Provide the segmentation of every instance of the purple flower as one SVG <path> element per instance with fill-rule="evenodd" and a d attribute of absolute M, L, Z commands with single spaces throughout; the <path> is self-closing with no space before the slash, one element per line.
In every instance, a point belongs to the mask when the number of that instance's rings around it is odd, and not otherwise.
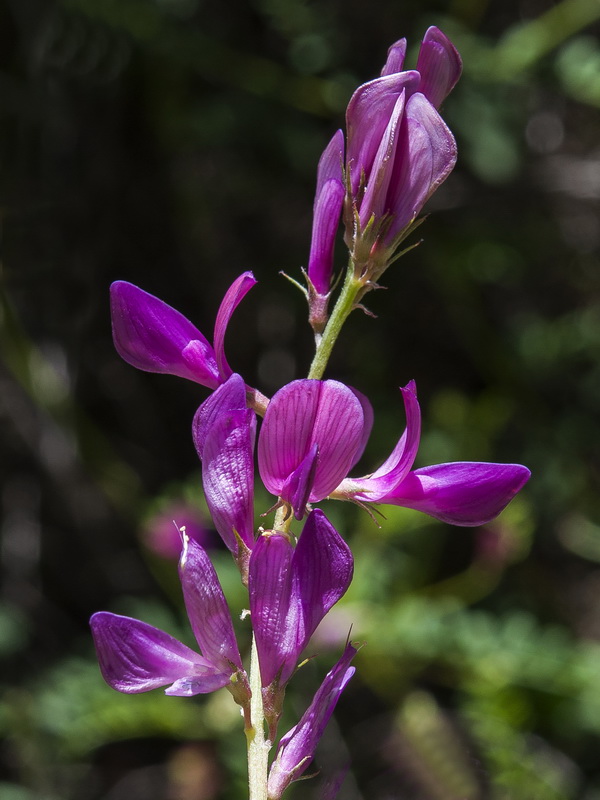
<path fill-rule="evenodd" d="M 271 767 L 268 780 L 268 800 L 278 800 L 291 782 L 298 780 L 308 767 L 313 758 L 318 743 L 333 712 L 341 694 L 355 671 L 349 664 L 358 650 L 349 643 L 341 658 L 327 675 L 309 707 L 298 723 L 280 739 L 276 757 Z"/>
<path fill-rule="evenodd" d="M 245 703 L 250 695 L 227 605 L 214 568 L 202 547 L 184 535 L 184 545 L 179 567 L 184 599 L 190 623 L 202 655 L 195 652 L 168 634 L 144 622 L 108 612 L 99 612 L 93 615 L 90 621 L 100 667 L 103 677 L 112 688 L 125 693 L 139 693 L 170 684 L 166 691 L 167 695 L 186 696 L 210 692 L 228 685 L 237 701 Z"/>
<path fill-rule="evenodd" d="M 257 540 L 250 559 L 249 570 L 249 591 L 251 616 L 259 657 L 262 685 L 267 687 L 275 682 L 279 688 L 286 684 L 296 669 L 300 655 L 320 622 L 333 605 L 343 596 L 351 582 L 353 571 L 353 559 L 350 549 L 321 511 L 316 509 L 308 517 L 297 545 L 293 547 L 287 534 L 274 531 L 265 533 Z"/>
<path fill-rule="evenodd" d="M 324 151 L 318 164 L 317 182 L 313 212 L 313 224 L 311 245 L 307 270 L 309 291 L 309 301 L 311 312 L 310 322 L 317 331 L 324 327 L 333 265 L 333 257 L 335 238 L 340 219 L 345 193 L 343 170 L 344 144 L 343 132 L 338 130 Z"/>
<path fill-rule="evenodd" d="M 351 97 L 346 114 L 347 127 L 346 177 L 353 202 L 348 206 L 345 220 L 349 244 L 359 239 L 373 219 L 373 235 L 367 239 L 370 248 L 380 239 L 384 247 L 393 246 L 395 238 L 406 232 L 427 200 L 453 169 L 456 159 L 456 145 L 451 133 L 436 110 L 457 82 L 462 68 L 460 57 L 451 43 L 439 29 L 432 27 L 426 32 L 420 51 L 416 70 L 402 71 L 407 41 L 401 40 L 391 47 L 381 77 L 360 86 Z"/>
<path fill-rule="evenodd" d="M 235 308 L 256 282 L 251 272 L 245 272 L 235 280 L 226 293 L 218 312 L 214 330 L 214 348 L 204 335 L 183 315 L 156 297 L 127 282 L 117 281 L 111 285 L 111 308 L 113 335 L 115 347 L 124 360 L 137 368 L 145 371 L 177 375 L 213 389 L 225 381 L 233 373 L 224 354 L 224 338 L 228 324 Z"/>
<path fill-rule="evenodd" d="M 372 410 L 365 397 L 336 381 L 299 380 L 286 385 L 271 399 L 259 438 L 259 469 L 266 488 L 292 506 L 297 517 L 302 517 L 306 504 L 327 498 L 391 504 L 416 509 L 449 523 L 464 526 L 480 525 L 496 517 L 528 480 L 531 472 L 522 465 L 473 462 L 448 463 L 412 470 L 420 440 L 421 418 L 414 381 L 402 390 L 407 418 L 406 430 L 387 460 L 372 474 L 359 478 L 347 478 L 347 473 L 361 456 L 372 425 Z"/>
<path fill-rule="evenodd" d="M 363 396 L 334 380 L 321 381 L 306 379 L 292 382 L 278 391 L 271 400 L 267 409 L 260 434 L 258 448 L 258 463 L 261 477 L 267 489 L 292 506 L 298 519 L 304 515 L 306 503 L 321 500 L 332 492 L 360 457 L 369 434 L 372 421 L 371 407 Z"/>
<path fill-rule="evenodd" d="M 216 528 L 227 546 L 236 555 L 240 555 L 240 542 L 248 550 L 252 548 L 254 540 L 254 521 L 253 500 L 254 466 L 253 454 L 256 429 L 256 416 L 253 410 L 246 408 L 246 393 L 244 381 L 239 375 L 233 374 L 198 408 L 193 423 L 193 437 L 197 452 L 202 462 L 202 476 L 206 500 Z"/>
<path fill-rule="evenodd" d="M 459 526 L 472 526 L 484 524 L 497 516 L 529 479 L 530 471 L 522 465 L 478 462 L 459 462 L 440 464 L 412 470 L 419 446 L 421 423 L 420 408 L 417 399 L 415 382 L 411 381 L 401 392 L 404 400 L 407 423 L 405 431 L 387 460 L 372 474 L 357 479 L 346 478 L 331 495 L 335 498 L 397 505 L 418 510 L 443 521 Z"/>

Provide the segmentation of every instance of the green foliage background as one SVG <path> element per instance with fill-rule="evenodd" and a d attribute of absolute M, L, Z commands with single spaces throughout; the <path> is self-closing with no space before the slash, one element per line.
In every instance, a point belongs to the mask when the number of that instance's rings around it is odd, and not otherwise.
<path fill-rule="evenodd" d="M 101 607 L 141 617 L 189 640 L 173 563 L 154 556 L 142 541 L 145 521 L 176 499 L 203 510 L 197 461 L 189 437 L 190 419 L 206 391 L 177 379 L 139 373 L 118 359 L 110 338 L 107 285 L 116 278 L 131 280 L 183 311 L 208 335 L 222 294 L 236 275 L 251 268 L 259 280 L 232 322 L 228 343 L 229 363 L 267 393 L 306 372 L 312 352 L 303 298 L 278 273 L 297 276 L 308 255 L 316 162 L 356 85 L 377 74 L 392 41 L 407 35 L 413 59 L 425 27 L 435 23 L 452 37 L 464 57 L 465 75 L 443 109 L 459 144 L 459 166 L 429 205 L 430 218 L 419 231 L 424 241 L 384 276 L 387 289 L 367 298 L 377 320 L 355 313 L 334 352 L 328 376 L 347 381 L 369 395 L 376 410 L 376 425 L 361 466 L 365 473 L 388 453 L 404 425 L 398 387 L 416 378 L 425 416 L 419 464 L 456 460 L 516 461 L 532 468 L 532 481 L 498 521 L 480 530 L 453 529 L 402 509 L 388 509 L 380 528 L 356 509 L 322 504 L 351 541 L 358 567 L 354 584 L 311 650 L 320 654 L 300 671 L 289 693 L 288 726 L 294 724 L 348 635 L 367 642 L 319 755 L 320 778 L 299 785 L 289 796 L 318 797 L 322 782 L 349 764 L 341 800 L 600 800 L 600 494 L 600 264 L 600 60 L 598 0 L 376 0 L 254 0 L 221 4 L 198 0 L 5 0 L 0 5 L 0 201 L 4 247 L 0 307 L 1 560 L 0 647 L 0 796 L 9 800 L 227 800 L 244 797 L 244 744 L 236 709 L 221 693 L 201 700 L 115 694 L 102 683 L 93 655 L 86 619 Z M 227 554 L 216 548 L 215 557 L 236 616 L 246 603 Z"/>

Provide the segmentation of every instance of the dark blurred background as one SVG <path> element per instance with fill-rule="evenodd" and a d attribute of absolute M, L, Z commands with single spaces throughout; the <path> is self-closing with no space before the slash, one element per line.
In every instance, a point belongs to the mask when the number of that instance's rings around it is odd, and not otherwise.
<path fill-rule="evenodd" d="M 365 647 L 317 758 L 321 774 L 289 796 L 315 798 L 346 770 L 342 800 L 600 800 L 600 665 L 600 261 L 600 53 L 598 0 L 376 0 L 257 0 L 211 3 L 203 0 L 1 0 L 0 5 L 0 203 L 3 249 L 0 294 L 1 573 L 0 628 L 0 796 L 5 800 L 228 800 L 246 797 L 243 735 L 234 704 L 222 693 L 199 699 L 165 698 L 161 691 L 126 698 L 104 686 L 95 661 L 86 620 L 101 608 L 140 617 L 191 641 L 177 583 L 170 519 L 196 524 L 214 555 L 236 618 L 246 602 L 228 555 L 220 549 L 201 498 L 198 463 L 189 435 L 190 420 L 207 391 L 180 379 L 141 373 L 119 360 L 111 341 L 107 288 L 113 279 L 131 280 L 181 310 L 210 337 L 218 302 L 235 276 L 252 268 L 259 282 L 235 314 L 226 343 L 230 364 L 267 394 L 306 372 L 313 350 L 304 299 L 278 272 L 298 278 L 307 260 L 316 164 L 356 85 L 377 75 L 393 40 L 408 36 L 410 65 L 426 27 L 435 23 L 451 36 L 465 59 L 464 76 L 442 110 L 460 146 L 458 168 L 428 206 L 431 216 L 418 233 L 425 241 L 392 268 L 367 303 L 378 319 L 355 313 L 335 349 L 328 374 L 367 392 L 376 409 L 376 426 L 362 464 L 366 473 L 388 454 L 405 424 L 397 387 L 416 379 L 425 416 L 419 464 L 464 460 L 515 461 L 532 468 L 532 481 L 498 521 L 478 530 L 454 529 L 402 509 L 388 509 L 379 529 L 365 514 L 338 504 L 323 505 L 351 541 L 357 561 L 356 581 L 311 650 L 321 654 L 301 671 L 289 691 L 287 727 L 293 725 L 342 648 L 350 624 Z M 258 511 L 271 500 L 259 494 Z"/>

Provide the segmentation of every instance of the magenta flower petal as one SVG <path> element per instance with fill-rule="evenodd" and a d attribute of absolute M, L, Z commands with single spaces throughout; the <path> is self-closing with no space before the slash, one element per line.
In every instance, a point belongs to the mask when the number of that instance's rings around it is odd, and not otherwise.
<path fill-rule="evenodd" d="M 397 487 L 381 498 L 380 502 L 416 509 L 445 522 L 461 526 L 475 526 L 489 522 L 500 513 L 529 479 L 530 471 L 523 465 L 470 462 L 458 462 L 436 465 L 416 470 L 408 475 Z"/>
<path fill-rule="evenodd" d="M 333 264 L 335 239 L 340 219 L 345 193 L 345 189 L 340 179 L 331 178 L 325 182 L 315 200 L 313 216 L 313 224 L 311 244 L 307 272 L 309 278 L 318 294 L 325 295 L 329 293 Z"/>
<path fill-rule="evenodd" d="M 349 643 L 341 658 L 327 675 L 309 707 L 296 726 L 283 736 L 279 743 L 276 757 L 270 769 L 268 781 L 268 795 L 271 800 L 279 800 L 290 783 L 300 778 L 312 761 L 318 743 L 345 687 L 354 673 L 354 668 L 349 665 L 357 650 Z"/>
<path fill-rule="evenodd" d="M 407 71 L 376 79 L 360 86 L 353 95 L 349 103 L 346 115 L 347 125 L 347 167 L 350 171 L 352 195 L 357 193 L 363 171 L 368 179 L 377 152 L 398 98 L 404 89 L 407 97 L 419 89 L 420 75 L 415 71 Z"/>
<path fill-rule="evenodd" d="M 233 313 L 241 301 L 249 291 L 257 282 L 252 273 L 248 271 L 237 278 L 226 292 L 217 314 L 214 330 L 214 347 L 220 380 L 224 381 L 233 373 L 225 357 L 224 346 L 225 333 Z"/>
<path fill-rule="evenodd" d="M 251 409 L 222 413 L 209 429 L 205 442 L 202 459 L 202 474 L 205 496 L 215 526 L 228 548 L 235 554 L 238 550 L 238 543 L 234 530 L 250 550 L 253 544 L 254 516 L 253 508 L 254 476 L 254 461 L 253 457 L 256 428 L 256 415 Z"/>
<path fill-rule="evenodd" d="M 186 677 L 178 680 L 165 690 L 165 694 L 169 696 L 174 696 L 185 697 L 209 693 L 217 690 L 227 685 L 230 681 L 229 675 L 218 672 L 211 676 L 207 675 L 201 678 L 195 677 Z"/>
<path fill-rule="evenodd" d="M 284 484 L 281 491 L 282 496 L 289 498 L 289 501 L 293 508 L 296 519 L 300 520 L 303 518 L 311 491 L 313 487 L 318 460 L 318 445 L 315 443 L 298 467 L 288 478 Z"/>
<path fill-rule="evenodd" d="M 179 573 L 186 607 L 191 626 L 201 651 L 210 662 L 228 675 L 242 668 L 241 660 L 229 611 L 219 580 L 208 556 L 201 546 L 184 534 L 184 545 L 179 565 Z"/>
<path fill-rule="evenodd" d="M 200 405 L 194 417 L 192 425 L 192 434 L 194 443 L 198 456 L 202 460 L 206 438 L 211 427 L 220 416 L 225 413 L 246 409 L 246 394 L 244 381 L 239 375 L 234 373 Z"/>
<path fill-rule="evenodd" d="M 301 605 L 302 613 L 299 619 L 301 626 L 297 634 L 299 651 L 298 657 L 322 619 L 346 592 L 352 580 L 354 565 L 350 548 L 320 509 L 316 509 L 308 516 L 294 553 L 292 567 L 292 599 Z"/>
<path fill-rule="evenodd" d="M 338 130 L 334 135 L 320 157 L 317 170 L 317 179 L 315 197 L 315 202 L 321 193 L 324 186 L 328 181 L 333 179 L 342 183 L 344 182 L 343 172 L 344 154 L 344 136 L 342 130 Z"/>
<path fill-rule="evenodd" d="M 449 175 L 456 163 L 456 145 L 453 135 L 431 103 L 420 93 L 415 93 L 407 100 L 398 146 L 398 153 L 394 163 L 387 203 L 394 218 L 386 237 L 389 241 L 414 220 L 429 197 Z"/>
<path fill-rule="evenodd" d="M 403 90 L 397 99 L 382 137 L 367 182 L 363 198 L 360 204 L 360 222 L 363 229 L 373 214 L 378 219 L 388 212 L 387 198 L 399 141 L 399 131 L 405 105 L 405 91 Z"/>
<path fill-rule="evenodd" d="M 349 387 L 359 401 L 361 405 L 363 413 L 363 427 L 360 441 L 351 466 L 352 467 L 357 463 L 362 456 L 372 430 L 374 419 L 373 407 L 367 397 L 353 387 Z"/>
<path fill-rule="evenodd" d="M 407 46 L 407 42 L 405 38 L 402 39 L 393 44 L 388 50 L 388 55 L 386 63 L 382 69 L 381 74 L 382 77 L 401 72 L 403 68 Z"/>
<path fill-rule="evenodd" d="M 427 31 L 423 39 L 418 56 L 417 69 L 421 76 L 419 91 L 431 102 L 434 107 L 438 108 L 457 83 L 462 71 L 462 61 L 458 52 L 450 40 L 437 27 L 432 26 Z"/>
<path fill-rule="evenodd" d="M 290 477 L 300 465 L 314 444 L 318 445 L 318 461 L 309 502 L 314 502 L 324 498 L 335 488 L 347 473 L 363 440 L 363 433 L 365 421 L 361 403 L 351 389 L 336 381 L 307 380 L 293 381 L 278 391 L 269 403 L 259 437 L 258 460 L 261 477 L 268 490 L 276 495 L 280 495 Z M 285 500 L 291 503 L 291 497 L 285 496 Z"/>
<path fill-rule="evenodd" d="M 257 644 L 263 686 L 269 686 L 276 678 L 283 686 L 294 672 L 301 654 L 318 625 L 325 615 L 347 590 L 353 575 L 353 558 L 348 546 L 320 510 L 314 510 L 308 517 L 296 548 L 292 548 L 287 535 L 269 532 L 260 537 L 251 555 L 249 569 L 249 588 L 251 616 Z"/>
<path fill-rule="evenodd" d="M 186 318 L 173 308 L 154 296 L 125 281 L 117 281 L 111 285 L 111 309 L 113 336 L 115 347 L 124 360 L 141 370 L 176 375 L 193 381 L 214 389 L 220 382 L 214 350 L 201 332 Z"/>
<path fill-rule="evenodd" d="M 411 381 L 405 388 L 401 389 L 404 401 L 407 424 L 404 432 L 390 455 L 380 467 L 370 475 L 363 478 L 352 479 L 348 478 L 338 487 L 337 492 L 363 501 L 378 502 L 400 483 L 410 471 L 416 457 L 419 445 L 421 429 L 421 415 L 416 393 L 415 381 Z"/>
<path fill-rule="evenodd" d="M 286 664 L 294 662 L 297 649 L 297 616 L 301 610 L 294 605 L 290 609 L 291 597 L 291 567 L 294 550 L 286 534 L 269 532 L 260 536 L 255 544 L 250 558 L 248 583 L 251 618 L 258 652 L 262 685 L 267 686 L 271 684 Z"/>
<path fill-rule="evenodd" d="M 161 687 L 192 676 L 197 686 L 196 694 L 225 686 L 230 676 L 223 673 L 209 661 L 161 630 L 135 619 L 106 612 L 97 612 L 90 621 L 100 668 L 105 681 L 113 688 L 124 693 L 138 693 Z"/>

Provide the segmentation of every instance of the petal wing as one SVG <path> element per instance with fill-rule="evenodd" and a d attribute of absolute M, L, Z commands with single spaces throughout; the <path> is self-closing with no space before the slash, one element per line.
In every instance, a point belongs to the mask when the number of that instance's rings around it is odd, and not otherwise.
<path fill-rule="evenodd" d="M 105 680 L 112 688 L 125 693 L 139 693 L 170 684 L 178 680 L 191 677 L 214 676 L 221 673 L 211 663 L 168 634 L 142 621 L 108 612 L 98 612 L 92 616 L 90 623 L 101 671 Z"/>
<path fill-rule="evenodd" d="M 400 131 L 397 154 L 394 163 L 394 173 L 390 183 L 388 205 L 395 217 L 386 237 L 389 241 L 414 220 L 429 197 L 449 175 L 456 163 L 456 145 L 453 135 L 434 107 L 422 93 L 415 93 L 408 99 Z"/>
<path fill-rule="evenodd" d="M 346 157 L 347 167 L 350 171 L 350 182 L 353 195 L 357 193 L 363 171 L 368 181 L 376 154 L 399 96 L 404 89 L 407 97 L 418 90 L 420 75 L 415 71 L 406 71 L 385 76 L 362 85 L 355 91 L 349 103 L 346 114 L 348 143 Z"/>
<path fill-rule="evenodd" d="M 259 657 L 262 685 L 269 686 L 288 662 L 295 665 L 297 623 L 290 618 L 290 613 L 300 613 L 296 605 L 291 606 L 291 568 L 293 549 L 287 535 L 270 532 L 259 537 L 252 552 L 249 563 L 249 579 L 248 583 L 251 617 Z"/>
<path fill-rule="evenodd" d="M 386 496 L 379 498 L 380 502 L 416 509 L 445 522 L 461 526 L 476 526 L 490 521 L 498 515 L 529 479 L 530 471 L 522 465 L 473 462 L 457 462 L 436 465 L 416 470 Z"/>
<path fill-rule="evenodd" d="M 352 554 L 348 546 L 320 509 L 314 509 L 307 519 L 292 558 L 292 593 L 291 602 L 299 605 L 303 611 L 299 617 L 300 626 L 297 635 L 297 660 L 308 641 L 323 618 L 332 607 L 346 592 L 352 580 L 354 564 Z"/>
<path fill-rule="evenodd" d="M 202 461 L 202 474 L 205 496 L 215 526 L 229 549 L 235 554 L 239 550 L 234 530 L 250 550 L 254 540 L 254 513 L 253 509 L 254 485 L 254 464 L 253 455 L 256 427 L 256 415 L 250 408 L 221 414 L 210 428 L 205 440 Z"/>
<path fill-rule="evenodd" d="M 117 281 L 110 286 L 113 339 L 116 349 L 123 359 L 140 370 L 177 375 L 214 389 L 220 382 L 213 348 L 199 330 L 179 312 L 156 297 L 125 281 Z"/>
<path fill-rule="evenodd" d="M 419 90 L 431 103 L 437 109 L 456 84 L 462 72 L 462 61 L 458 52 L 450 40 L 437 27 L 432 26 L 425 33 L 418 56 L 417 69 L 421 76 Z"/>
<path fill-rule="evenodd" d="M 246 408 L 245 384 L 241 376 L 234 373 L 200 405 L 194 417 L 192 425 L 192 435 L 198 456 L 202 461 L 206 437 L 211 427 L 221 414 Z"/>
<path fill-rule="evenodd" d="M 238 669 L 242 668 L 241 660 L 229 611 L 219 580 L 208 556 L 201 546 L 184 535 L 184 546 L 179 566 L 179 572 L 186 607 L 191 626 L 202 653 L 219 671 L 229 676 Z"/>
<path fill-rule="evenodd" d="M 233 373 L 226 359 L 224 349 L 224 341 L 227 328 L 234 311 L 248 292 L 257 282 L 252 273 L 247 271 L 236 279 L 227 291 L 219 308 L 215 323 L 213 343 L 218 371 L 221 381 L 225 380 Z"/>
<path fill-rule="evenodd" d="M 382 497 L 390 493 L 408 474 L 413 464 L 417 454 L 420 439 L 421 427 L 421 415 L 420 408 L 417 398 L 415 381 L 411 381 L 407 386 L 401 389 L 404 402 L 407 423 L 406 428 L 391 454 L 379 468 L 369 476 L 362 478 L 345 480 L 337 489 L 338 493 L 368 502 L 379 502 Z"/>

